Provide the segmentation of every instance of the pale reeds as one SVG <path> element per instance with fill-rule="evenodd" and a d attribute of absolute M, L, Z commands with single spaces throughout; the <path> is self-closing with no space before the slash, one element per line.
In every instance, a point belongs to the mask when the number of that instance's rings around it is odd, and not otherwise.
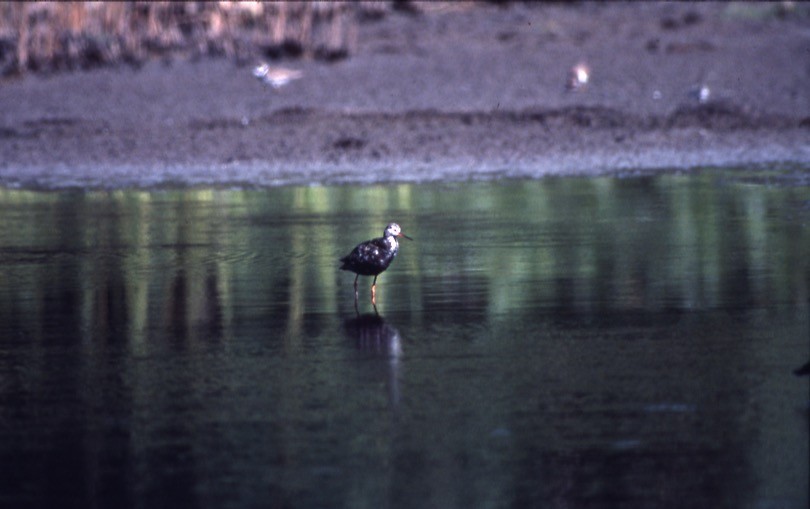
<path fill-rule="evenodd" d="M 4 75 L 29 71 L 52 71 L 89 68 L 124 63 L 139 65 L 150 58 L 164 58 L 220 55 L 245 63 L 254 58 L 309 58 L 335 60 L 347 57 L 356 46 L 358 20 L 384 16 L 390 7 L 388 2 L 366 2 L 360 3 L 329 1 L 283 2 L 194 2 L 135 1 L 131 2 L 0 2 L 0 72 Z"/>

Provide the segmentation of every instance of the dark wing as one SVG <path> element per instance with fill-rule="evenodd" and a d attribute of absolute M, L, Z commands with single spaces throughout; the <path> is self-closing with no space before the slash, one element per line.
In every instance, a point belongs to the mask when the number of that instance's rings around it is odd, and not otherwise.
<path fill-rule="evenodd" d="M 373 275 L 377 274 L 386 268 L 390 263 L 392 257 L 387 249 L 387 245 L 382 237 L 362 243 L 355 247 L 351 253 L 340 260 L 343 264 L 340 268 L 344 270 L 351 270 L 363 275 Z"/>

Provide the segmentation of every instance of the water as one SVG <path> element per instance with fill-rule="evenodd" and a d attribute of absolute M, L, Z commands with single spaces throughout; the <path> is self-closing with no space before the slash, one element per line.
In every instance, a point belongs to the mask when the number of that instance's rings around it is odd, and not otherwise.
<path fill-rule="evenodd" d="M 689 175 L 362 187 L 294 187 L 258 190 L 0 192 L 0 465 L 0 505 L 7 507 L 688 507 L 798 508 L 808 506 L 808 381 L 791 373 L 810 358 L 809 260 L 810 188 L 787 173 L 706 171 Z M 337 259 L 360 241 L 377 235 L 394 219 L 413 237 L 378 283 L 378 317 L 369 303 L 369 278 L 361 279 L 359 317 L 353 307 L 352 274 L 337 271 Z"/>

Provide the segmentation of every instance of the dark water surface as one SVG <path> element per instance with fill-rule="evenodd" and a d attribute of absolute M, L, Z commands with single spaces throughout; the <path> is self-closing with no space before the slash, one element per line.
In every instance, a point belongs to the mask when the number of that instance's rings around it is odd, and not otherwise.
<path fill-rule="evenodd" d="M 364 187 L 295 187 L 253 191 L 223 190 L 83 192 L 0 191 L 0 505 L 4 507 L 459 507 L 675 507 L 804 508 L 808 506 L 808 382 L 791 371 L 810 359 L 810 188 L 781 174 L 708 171 L 691 175 Z M 369 279 L 362 280 L 359 318 L 352 304 L 352 274 L 337 271 L 337 260 L 358 242 L 379 234 L 394 219 L 416 240 L 402 243 L 399 256 L 378 283 L 378 318 L 369 304 Z"/>

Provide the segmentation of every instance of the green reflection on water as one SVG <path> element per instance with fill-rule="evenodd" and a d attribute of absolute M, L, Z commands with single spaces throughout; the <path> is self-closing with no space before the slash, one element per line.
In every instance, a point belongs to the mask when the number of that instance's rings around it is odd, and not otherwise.
<path fill-rule="evenodd" d="M 64 429 L 76 425 L 87 448 L 76 454 L 92 466 L 96 452 L 127 450 L 132 458 L 120 461 L 139 482 L 161 483 L 148 472 L 175 469 L 174 455 L 150 465 L 152 447 L 166 447 L 165 429 L 200 451 L 193 469 L 202 479 L 174 485 L 204 492 L 207 480 L 231 497 L 233 484 L 275 473 L 295 493 L 322 491 L 305 468 L 344 467 L 325 492 L 366 501 L 369 488 L 410 497 L 442 500 L 441 475 L 458 483 L 451 492 L 508 501 L 515 490 L 512 475 L 532 491 L 539 471 L 556 480 L 594 456 L 621 456 L 610 447 L 626 448 L 633 495 L 650 487 L 632 480 L 655 481 L 680 493 L 697 471 L 691 495 L 706 494 L 705 470 L 719 460 L 719 498 L 749 499 L 750 476 L 763 479 L 763 489 L 805 500 L 794 479 L 806 480 L 803 453 L 807 430 L 792 429 L 799 418 L 791 405 L 801 399 L 789 369 L 807 360 L 785 356 L 806 346 L 810 189 L 728 170 L 691 175 L 361 187 L 294 187 L 264 190 L 61 192 L 0 191 L 0 357 L 9 376 L 4 382 L 10 430 L 23 439 L 19 457 L 40 458 L 28 450 L 38 443 L 74 443 Z M 360 241 L 380 234 L 389 220 L 397 220 L 416 241 L 403 243 L 400 256 L 380 279 L 379 308 L 403 343 L 403 361 L 366 362 L 372 355 L 348 342 L 340 328 L 353 315 L 351 275 L 337 271 L 338 259 Z M 388 420 L 387 399 L 403 385 L 402 413 Z M 96 431 L 120 426 L 130 434 L 122 450 L 115 435 L 99 438 Z M 240 467 L 256 476 L 225 475 L 218 486 L 221 469 Z M 369 312 L 367 279 L 360 308 Z M 642 452 L 663 473 L 651 474 Z M 670 475 L 674 457 L 686 471 Z M 456 465 L 461 450 L 471 460 Z M 483 465 L 475 476 L 468 465 Z"/>
<path fill-rule="evenodd" d="M 151 327 L 187 328 L 212 323 L 228 337 L 236 318 L 268 314 L 283 323 L 292 338 L 302 332 L 304 314 L 351 310 L 351 274 L 337 272 L 337 258 L 361 240 L 379 235 L 386 222 L 396 219 L 416 241 L 404 243 L 392 268 L 380 278 L 380 310 L 421 310 L 444 305 L 479 311 L 490 317 L 502 313 L 556 309 L 595 314 L 608 311 L 786 306 L 807 301 L 808 249 L 807 224 L 810 193 L 806 187 L 745 182 L 729 171 L 639 178 L 564 178 L 522 182 L 352 187 L 293 187 L 264 190 L 219 190 L 74 192 L 0 191 L 3 290 L 0 294 L 0 308 L 7 318 L 21 307 L 47 324 L 48 303 L 58 301 L 81 310 L 80 330 L 100 332 L 123 323 L 134 337 Z M 367 303 L 367 280 L 361 293 L 361 305 Z"/>

